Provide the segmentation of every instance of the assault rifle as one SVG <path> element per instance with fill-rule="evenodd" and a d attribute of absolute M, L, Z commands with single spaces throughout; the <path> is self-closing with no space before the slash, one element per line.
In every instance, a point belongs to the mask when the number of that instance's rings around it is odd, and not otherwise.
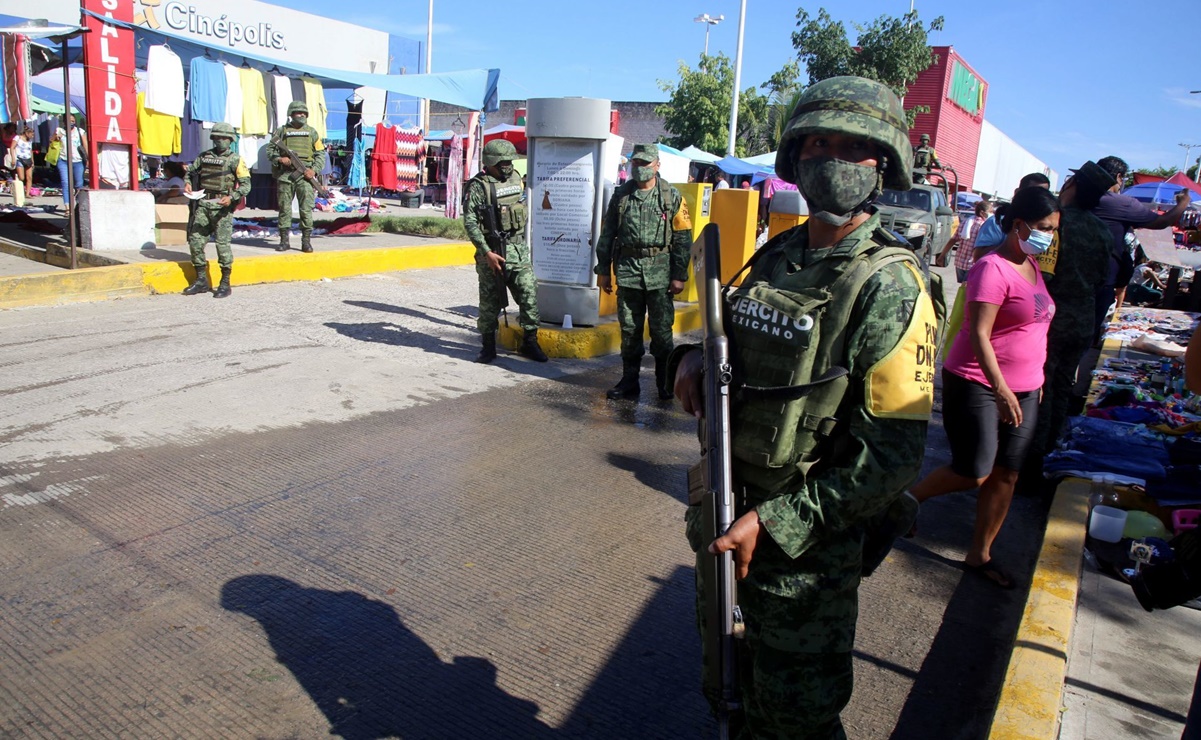
<path fill-rule="evenodd" d="M 307 168 L 296 153 L 284 144 L 281 133 L 282 127 L 272 139 L 279 152 L 280 157 L 288 157 L 289 164 L 280 166 L 284 168 L 286 175 L 294 182 L 302 178 L 314 187 L 317 195 L 323 198 L 329 198 L 331 193 L 315 174 L 313 177 L 307 177 L 303 174 Z"/>
<path fill-rule="evenodd" d="M 704 358 L 701 481 L 703 547 L 727 532 L 734 520 L 735 512 L 732 481 L 730 390 L 732 375 L 729 342 L 724 331 L 719 227 L 712 223 L 705 226 L 692 248 L 692 264 L 695 275 L 704 334 L 703 345 Z M 742 708 L 737 670 L 737 642 L 744 635 L 744 624 L 738 603 L 732 550 L 716 556 L 703 553 L 700 559 L 701 577 L 705 590 L 705 675 L 715 684 L 708 687 L 711 698 L 715 699 L 720 739 L 729 738 L 730 715 Z"/>
<path fill-rule="evenodd" d="M 479 180 L 488 197 L 487 208 L 484 209 L 484 216 L 482 225 L 486 243 L 490 250 L 498 255 L 503 259 L 507 260 L 507 247 L 504 235 L 499 231 L 499 215 L 495 184 L 487 181 L 481 176 Z M 504 314 L 505 324 L 508 327 L 507 314 L 507 309 L 509 302 L 507 287 L 504 275 L 504 264 L 496 274 L 497 288 L 500 292 L 501 308 Z"/>

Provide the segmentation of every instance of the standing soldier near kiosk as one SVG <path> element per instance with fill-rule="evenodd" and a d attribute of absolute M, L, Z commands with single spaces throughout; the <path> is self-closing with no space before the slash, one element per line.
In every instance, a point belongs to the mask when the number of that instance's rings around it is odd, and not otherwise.
<path fill-rule="evenodd" d="M 882 227 L 872 203 L 883 187 L 910 190 L 912 154 L 901 100 L 884 84 L 857 77 L 834 77 L 813 84 L 802 94 L 782 137 L 776 161 L 778 176 L 796 185 L 809 205 L 809 221 L 776 237 L 755 253 L 748 275 L 730 294 L 727 326 L 735 384 L 730 390 L 730 446 L 736 519 L 724 534 L 711 541 L 705 536 L 700 504 L 690 505 L 685 517 L 688 541 L 698 558 L 698 621 L 706 647 L 717 625 L 706 624 L 705 599 L 713 599 L 713 585 L 704 582 L 702 560 L 732 550 L 745 633 L 736 650 L 742 709 L 730 719 L 730 737 L 846 739 L 839 715 L 852 694 L 852 660 L 860 579 L 882 563 L 896 536 L 911 529 L 919 504 L 906 490 L 920 472 L 933 394 L 939 318 L 910 245 Z M 705 413 L 700 383 L 705 358 L 696 346 L 680 346 L 670 358 L 675 391 L 686 413 Z M 706 672 L 705 693 L 717 705 L 720 679 Z M 690 504 L 706 492 L 691 488 Z"/>
<path fill-rule="evenodd" d="M 230 243 L 232 235 L 233 213 L 236 204 L 250 192 L 251 186 L 249 170 L 239 155 L 231 150 L 235 133 L 233 127 L 226 123 L 215 123 L 211 132 L 213 148 L 200 154 L 186 172 L 185 193 L 193 192 L 192 182 L 196 181 L 207 197 L 191 204 L 192 214 L 189 222 L 188 239 L 192 263 L 196 271 L 196 280 L 182 292 L 186 296 L 209 291 L 211 287 L 204 250 L 210 236 L 214 237 L 222 276 L 214 297 L 223 298 L 231 295 L 230 280 L 233 259 Z"/>
<path fill-rule="evenodd" d="M 673 396 L 666 384 L 667 359 L 673 348 L 674 296 L 682 292 L 687 276 L 692 224 L 686 203 L 678 190 L 659 177 L 659 152 L 656 144 L 636 144 L 631 157 L 631 178 L 614 190 L 605 215 L 597 248 L 597 285 L 607 293 L 613 292 L 611 272 L 616 275 L 618 315 L 621 333 L 622 379 L 606 394 L 609 399 L 634 398 L 640 394 L 639 373 L 644 350 L 643 327 L 648 316 L 650 324 L 650 351 L 655 360 L 655 377 L 659 398 L 665 400 Z"/>
<path fill-rule="evenodd" d="M 538 362 L 549 360 L 538 344 L 539 313 L 537 303 L 537 282 L 532 270 L 530 250 L 526 240 L 527 210 L 523 202 L 524 184 L 512 165 L 517 152 L 512 142 L 496 138 L 484 145 L 482 152 L 483 170 L 466 183 L 463 216 L 465 229 L 476 250 L 475 260 L 479 286 L 479 311 L 477 325 L 483 346 L 475 362 L 490 363 L 496 358 L 496 333 L 502 304 L 507 305 L 505 291 L 510 291 L 518 304 L 523 338 L 518 352 Z"/>
<path fill-rule="evenodd" d="M 289 122 L 276 130 L 267 145 L 267 155 L 272 164 L 272 173 L 277 182 L 279 211 L 278 218 L 280 241 L 276 251 L 286 251 L 290 248 L 291 206 L 294 196 L 298 203 L 301 238 L 301 252 L 313 252 L 311 237 L 315 196 L 315 187 L 308 180 L 314 178 L 323 169 L 325 162 L 325 147 L 317 131 L 307 124 L 308 108 L 304 101 L 293 101 L 287 107 Z M 304 168 L 303 172 L 298 172 L 291 158 L 281 153 L 281 144 L 296 154 Z"/>

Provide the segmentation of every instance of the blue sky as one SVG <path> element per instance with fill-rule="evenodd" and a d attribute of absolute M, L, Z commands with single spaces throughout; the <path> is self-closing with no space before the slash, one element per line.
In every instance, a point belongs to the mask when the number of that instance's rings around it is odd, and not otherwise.
<path fill-rule="evenodd" d="M 1085 161 L 1114 153 L 1135 167 L 1183 166 L 1185 153 L 1179 143 L 1201 144 L 1201 96 L 1188 93 L 1201 88 L 1201 64 L 1177 49 L 1201 40 L 1193 18 L 1168 7 L 1106 0 L 1004 0 L 994 3 L 917 1 L 922 21 L 945 16 L 945 30 L 930 35 L 932 45 L 952 45 L 991 86 L 986 118 L 1062 175 Z M 502 98 L 585 96 L 627 101 L 664 101 L 658 80 L 676 80 L 680 60 L 694 66 L 704 46 L 705 24 L 692 21 L 698 14 L 724 15 L 726 20 L 710 29 L 709 52 L 735 55 L 739 0 L 612 0 L 602 3 L 532 1 L 434 0 L 433 71 L 499 66 Z M 795 55 L 790 41 L 798 6 L 815 15 L 822 4 L 769 0 L 748 0 L 741 88 L 760 84 Z M 428 0 L 363 0 L 343 5 L 335 15 L 328 0 L 289 0 L 298 9 L 424 40 Z M 823 5 L 845 25 L 909 11 L 909 0 L 829 0 Z"/>

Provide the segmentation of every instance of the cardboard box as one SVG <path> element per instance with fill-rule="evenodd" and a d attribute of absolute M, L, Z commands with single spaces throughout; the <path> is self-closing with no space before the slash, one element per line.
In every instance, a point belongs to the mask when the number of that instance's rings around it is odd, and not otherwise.
<path fill-rule="evenodd" d="M 187 229 L 189 217 L 189 205 L 179 205 L 157 204 L 155 208 L 156 246 L 181 245 L 187 244 Z"/>

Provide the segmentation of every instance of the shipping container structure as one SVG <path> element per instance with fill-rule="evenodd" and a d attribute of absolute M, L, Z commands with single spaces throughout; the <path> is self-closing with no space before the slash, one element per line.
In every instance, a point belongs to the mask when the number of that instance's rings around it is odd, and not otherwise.
<path fill-rule="evenodd" d="M 919 106 L 929 106 L 930 113 L 919 113 L 910 132 L 911 143 L 916 149 L 922 134 L 928 134 L 941 163 L 953 167 L 958 176 L 960 190 L 972 190 L 987 98 L 987 82 L 950 46 L 936 46 L 931 49 L 936 58 L 935 62 L 910 85 L 904 103 L 906 110 Z"/>
<path fill-rule="evenodd" d="M 1053 192 L 1059 189 L 1058 174 L 1043 162 L 986 120 L 981 131 L 972 190 L 986 196 L 1008 200 L 1023 176 L 1035 172 L 1041 172 L 1049 177 Z"/>

